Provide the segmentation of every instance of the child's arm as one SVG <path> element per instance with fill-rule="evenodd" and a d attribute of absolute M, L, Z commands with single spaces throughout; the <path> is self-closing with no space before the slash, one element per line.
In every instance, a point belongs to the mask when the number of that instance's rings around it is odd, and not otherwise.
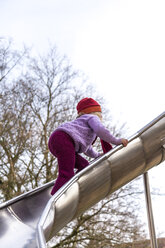
<path fill-rule="evenodd" d="M 122 137 L 121 141 L 124 147 L 127 146 L 128 142 L 128 140 L 123 138 Z"/>
<path fill-rule="evenodd" d="M 89 121 L 88 122 L 88 123 L 93 130 L 96 134 L 99 137 L 103 140 L 109 143 L 115 144 L 116 145 L 123 144 L 125 147 L 128 143 L 128 140 L 126 139 L 118 139 L 113 136 L 107 128 L 102 124 L 100 120 L 97 116 L 92 116 L 94 117 L 91 117 Z"/>
<path fill-rule="evenodd" d="M 91 145 L 85 153 L 85 155 L 86 155 L 92 158 L 96 158 L 100 156 L 101 154 L 95 151 Z"/>

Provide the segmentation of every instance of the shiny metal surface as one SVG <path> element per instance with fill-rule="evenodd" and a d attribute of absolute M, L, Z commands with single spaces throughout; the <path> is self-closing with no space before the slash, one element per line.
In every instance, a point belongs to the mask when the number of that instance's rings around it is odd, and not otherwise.
<path fill-rule="evenodd" d="M 0 247 L 5 248 L 13 247 L 18 248 L 38 248 L 36 234 L 36 229 L 39 218 L 51 196 L 50 195 L 50 191 L 54 182 L 52 182 L 45 185 L 30 192 L 21 195 L 0 205 Z"/>
<path fill-rule="evenodd" d="M 143 174 L 144 187 L 145 191 L 146 205 L 148 218 L 148 222 L 150 237 L 151 248 L 158 248 L 158 246 L 156 236 L 154 221 L 153 213 L 152 208 L 152 204 L 150 191 L 149 180 L 148 172 L 147 172 Z"/>
<path fill-rule="evenodd" d="M 22 248 L 25 247 L 34 247 L 46 248 L 46 242 L 52 237 L 68 223 L 87 209 L 105 197 L 140 175 L 162 162 L 165 158 L 164 153 L 164 143 L 161 141 L 165 139 L 165 112 L 164 112 L 151 122 L 130 138 L 128 146 L 123 148 L 122 145 L 115 148 L 100 158 L 96 160 L 90 165 L 74 177 L 66 184 L 52 197 L 50 195 L 50 191 L 54 182 L 48 184 L 5 203 L 0 205 L 0 230 L 1 246 L 7 248 L 14 244 L 14 247 Z"/>

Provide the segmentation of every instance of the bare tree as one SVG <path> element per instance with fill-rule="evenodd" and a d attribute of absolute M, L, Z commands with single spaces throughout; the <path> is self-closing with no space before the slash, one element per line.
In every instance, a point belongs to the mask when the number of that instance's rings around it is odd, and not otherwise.
<path fill-rule="evenodd" d="M 6 88 L 5 86 L 1 88 L 2 91 L 0 101 L 1 112 L 0 113 L 0 119 L 2 124 L 0 134 L 0 157 L 1 171 L 0 169 L 1 185 L 2 195 L 3 199 L 9 199 L 16 195 L 20 194 L 23 190 L 23 186 L 27 179 L 27 174 L 28 168 L 24 167 L 24 164 L 27 158 L 27 153 L 29 145 L 29 139 L 33 131 L 32 128 L 32 118 L 30 109 L 27 104 L 30 100 L 23 84 L 19 83 L 17 84 L 13 84 L 11 88 Z"/>
<path fill-rule="evenodd" d="M 2 37 L 0 39 L 0 82 L 5 81 L 11 74 L 11 79 L 12 77 L 11 73 L 12 74 L 14 72 L 16 76 L 16 71 L 18 75 L 19 72 L 20 74 L 20 69 L 22 66 L 21 61 L 25 58 L 27 53 L 28 53 L 28 49 L 26 48 L 24 48 L 21 52 L 14 49 L 13 47 L 13 43 L 12 39 L 6 39 Z M 18 66 L 20 65 L 21 67 Z"/>
<path fill-rule="evenodd" d="M 26 74 L 20 73 L 18 79 L 11 80 L 6 76 L 7 81 L 2 83 L 0 94 L 0 105 L 1 107 L 0 120 L 2 124 L 0 146 L 0 153 L 1 173 L 0 171 L 2 198 L 5 200 L 9 199 L 16 195 L 47 182 L 55 178 L 57 171 L 56 161 L 48 150 L 48 139 L 52 131 L 62 122 L 69 119 L 75 115 L 74 106 L 76 99 L 80 96 L 73 81 L 77 78 L 79 81 L 78 73 L 74 71 L 65 57 L 60 57 L 57 53 L 57 48 L 52 48 L 47 56 L 33 59 L 29 57 L 29 64 L 26 65 Z"/>

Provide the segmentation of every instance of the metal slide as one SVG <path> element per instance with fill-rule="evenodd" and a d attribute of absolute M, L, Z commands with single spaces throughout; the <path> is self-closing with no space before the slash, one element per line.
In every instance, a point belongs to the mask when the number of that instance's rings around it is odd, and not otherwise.
<path fill-rule="evenodd" d="M 129 139 L 129 143 L 127 147 L 120 145 L 93 162 L 86 168 L 78 174 L 77 174 L 52 197 L 51 198 L 50 192 L 54 182 L 51 182 L 45 185 L 6 202 L 0 205 L 0 247 L 5 248 L 9 248 L 13 247 L 18 248 L 42 248 L 46 247 L 46 242 L 50 239 L 68 223 L 102 199 L 140 175 L 142 175 L 154 166 L 159 164 L 165 160 L 165 111 L 163 113 L 139 131 Z"/>

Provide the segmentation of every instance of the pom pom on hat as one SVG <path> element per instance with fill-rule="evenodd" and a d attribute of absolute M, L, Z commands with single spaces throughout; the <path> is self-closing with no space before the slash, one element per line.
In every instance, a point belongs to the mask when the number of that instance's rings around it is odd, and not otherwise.
<path fill-rule="evenodd" d="M 78 113 L 82 112 L 88 114 L 94 112 L 101 112 L 101 107 L 98 102 L 97 103 L 94 99 L 90 98 L 83 98 L 77 105 L 77 111 Z"/>

